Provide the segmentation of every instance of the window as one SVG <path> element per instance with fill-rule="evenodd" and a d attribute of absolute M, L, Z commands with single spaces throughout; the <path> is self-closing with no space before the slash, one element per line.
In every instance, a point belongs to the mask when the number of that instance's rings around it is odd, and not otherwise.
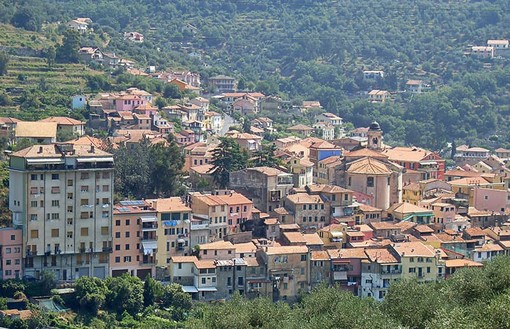
<path fill-rule="evenodd" d="M 88 228 L 81 228 L 80 231 L 81 236 L 88 236 Z"/>
<path fill-rule="evenodd" d="M 81 189 L 80 187 L 81 192 L 88 192 L 89 190 L 89 186 L 83 185 L 82 184 Z"/>
<path fill-rule="evenodd" d="M 107 211 L 103 211 L 102 214 L 102 218 L 109 218 L 109 212 Z"/>
<path fill-rule="evenodd" d="M 301 255 L 301 261 L 306 261 L 307 259 L 306 255 Z"/>
<path fill-rule="evenodd" d="M 51 187 L 51 192 L 52 194 L 56 194 L 60 193 L 60 187 L 58 186 L 55 186 Z"/>
<path fill-rule="evenodd" d="M 52 180 L 59 180 L 59 174 L 52 174 Z"/>
<path fill-rule="evenodd" d="M 105 192 L 109 192 L 109 185 L 103 185 L 102 191 Z"/>
<path fill-rule="evenodd" d="M 202 278 L 201 282 L 202 280 L 202 284 L 206 284 L 206 278 Z"/>
<path fill-rule="evenodd" d="M 68 193 L 67 195 L 67 199 L 72 200 L 73 198 L 73 193 Z"/>
<path fill-rule="evenodd" d="M 116 220 L 116 224 L 114 225 L 119 226 L 121 225 L 121 221 L 120 220 Z"/>
<path fill-rule="evenodd" d="M 125 250 L 130 250 L 130 244 L 125 244 Z"/>
<path fill-rule="evenodd" d="M 124 258 L 124 262 L 131 262 L 131 256 L 125 256 Z"/>
<path fill-rule="evenodd" d="M 109 233 L 109 227 L 107 226 L 102 226 L 101 229 L 101 235 L 108 235 Z"/>
<path fill-rule="evenodd" d="M 427 271 L 426 269 L 427 273 L 431 273 L 431 268 L 429 267 L 427 267 Z"/>
<path fill-rule="evenodd" d="M 73 233 L 74 232 L 71 231 L 67 232 L 67 238 L 73 239 L 71 238 L 73 238 Z"/>
<path fill-rule="evenodd" d="M 73 219 L 72 218 L 68 218 L 67 220 L 67 224 L 69 225 L 73 225 Z"/>
<path fill-rule="evenodd" d="M 110 177 L 110 173 L 108 172 L 103 172 L 102 174 L 102 178 L 105 179 L 109 179 Z"/>
<path fill-rule="evenodd" d="M 30 235 L 32 239 L 35 239 L 39 237 L 39 231 L 37 230 L 31 230 L 31 234 Z"/>
<path fill-rule="evenodd" d="M 38 219 L 38 218 L 37 214 L 31 214 L 30 216 L 30 220 L 33 221 L 37 221 Z"/>
<path fill-rule="evenodd" d="M 120 251 L 120 247 L 121 247 L 118 243 L 116 246 L 115 244 L 115 249 L 116 251 Z"/>
<path fill-rule="evenodd" d="M 10 238 L 11 241 L 14 241 L 15 239 L 15 235 L 11 235 Z"/>
<path fill-rule="evenodd" d="M 12 251 L 12 249 L 10 248 L 6 248 L 6 254 L 10 254 Z"/>
<path fill-rule="evenodd" d="M 52 207 L 59 207 L 59 200 L 52 200 Z"/>
<path fill-rule="evenodd" d="M 374 177 L 367 177 L 367 187 L 374 187 Z"/>
<path fill-rule="evenodd" d="M 59 237 L 59 229 L 52 229 L 51 232 L 51 237 L 55 238 L 58 237 Z"/>
<path fill-rule="evenodd" d="M 72 179 L 68 179 L 67 182 L 67 186 L 73 186 L 73 180 Z"/>
<path fill-rule="evenodd" d="M 36 201 L 31 201 L 31 207 L 37 207 L 38 206 L 38 202 Z"/>
<path fill-rule="evenodd" d="M 129 226 L 130 224 L 130 220 L 128 219 L 126 219 L 126 226 Z"/>
<path fill-rule="evenodd" d="M 414 262 L 414 257 L 410 257 L 410 261 L 409 259 L 410 262 Z"/>
<path fill-rule="evenodd" d="M 31 174 L 30 176 L 32 181 L 38 180 L 37 179 L 37 174 Z"/>
<path fill-rule="evenodd" d="M 80 205 L 83 206 L 89 205 L 89 199 L 81 199 L 80 201 Z"/>
<path fill-rule="evenodd" d="M 125 233 L 125 237 L 128 238 L 130 237 L 130 232 L 128 231 L 126 232 Z"/>
<path fill-rule="evenodd" d="M 120 257 L 118 256 L 116 257 L 115 258 L 115 263 L 120 263 Z"/>
<path fill-rule="evenodd" d="M 80 177 L 82 180 L 87 179 L 90 177 L 89 173 L 81 173 L 81 176 Z"/>

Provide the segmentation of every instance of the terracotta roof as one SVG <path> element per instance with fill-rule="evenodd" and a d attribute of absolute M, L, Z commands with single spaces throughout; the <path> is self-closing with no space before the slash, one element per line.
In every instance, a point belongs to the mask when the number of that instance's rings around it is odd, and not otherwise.
<path fill-rule="evenodd" d="M 264 224 L 267 225 L 277 225 L 279 222 L 277 218 L 267 218 L 264 220 Z"/>
<path fill-rule="evenodd" d="M 214 167 L 214 165 L 210 164 L 203 164 L 205 165 L 200 165 L 191 167 L 190 170 L 202 175 L 209 174 Z"/>
<path fill-rule="evenodd" d="M 391 206 L 388 210 L 388 212 L 392 212 L 404 214 L 415 213 L 432 213 L 432 210 L 427 209 L 407 202 L 401 202 L 403 203 L 398 203 Z"/>
<path fill-rule="evenodd" d="M 355 174 L 378 175 L 388 175 L 393 172 L 383 163 L 373 158 L 363 158 L 352 162 L 347 170 L 348 173 Z"/>
<path fill-rule="evenodd" d="M 215 242 L 204 244 L 200 244 L 200 250 L 222 250 L 235 249 L 235 245 L 233 244 L 229 241 L 224 241 L 220 240 Z"/>
<path fill-rule="evenodd" d="M 475 252 L 486 251 L 503 251 L 503 249 L 499 244 L 493 243 L 486 243 L 482 246 L 476 247 L 474 249 Z"/>
<path fill-rule="evenodd" d="M 457 169 L 453 169 L 445 172 L 445 176 L 449 176 L 466 177 L 477 177 L 481 175 L 480 173 L 472 171 L 469 171 Z"/>
<path fill-rule="evenodd" d="M 387 149 L 383 151 L 383 155 L 384 154 L 388 156 L 389 160 L 394 161 L 413 162 L 417 162 L 423 160 L 427 156 L 433 152 L 427 150 L 415 147 L 394 147 L 396 148 Z"/>
<path fill-rule="evenodd" d="M 152 199 L 146 201 L 150 203 L 158 212 L 191 212 L 191 208 L 190 208 L 184 203 L 180 197 L 172 197 L 168 198 Z"/>
<path fill-rule="evenodd" d="M 485 232 L 481 229 L 482 228 L 476 227 L 465 228 L 464 233 L 465 233 L 472 237 L 475 236 L 485 236 Z"/>
<path fill-rule="evenodd" d="M 215 260 L 198 260 L 194 262 L 194 263 L 198 270 L 199 269 L 205 269 L 216 268 Z"/>
<path fill-rule="evenodd" d="M 451 268 L 470 267 L 483 267 L 483 264 L 478 262 L 473 261 L 469 259 L 448 259 L 446 260 L 445 261 L 445 265 L 447 268 Z"/>
<path fill-rule="evenodd" d="M 12 153 L 11 156 L 29 158 L 59 158 L 63 156 L 61 152 L 57 146 L 61 144 L 51 144 L 47 145 L 35 145 L 31 146 L 19 151 Z M 93 154 L 90 145 L 73 145 L 74 154 L 67 154 L 66 157 L 95 157 L 112 157 L 111 154 L 106 152 L 99 149 L 94 149 Z"/>
<path fill-rule="evenodd" d="M 299 230 L 300 228 L 301 227 L 297 224 L 293 223 L 294 224 L 280 224 L 279 226 L 281 230 Z"/>
<path fill-rule="evenodd" d="M 365 249 L 365 253 L 371 262 L 375 262 L 380 264 L 395 263 L 399 263 L 399 262 L 388 249 L 384 248 L 367 248 L 369 249 Z"/>
<path fill-rule="evenodd" d="M 479 210 L 474 207 L 469 207 L 468 210 L 468 214 L 466 214 L 470 217 L 476 217 L 487 216 L 491 216 L 493 212 L 489 211 Z"/>
<path fill-rule="evenodd" d="M 324 243 L 320 237 L 317 233 L 312 233 L 308 234 L 303 234 L 303 236 L 305 240 L 307 246 L 312 245 L 323 245 Z"/>
<path fill-rule="evenodd" d="M 293 194 L 286 196 L 287 200 L 295 204 L 308 204 L 312 203 L 317 204 L 324 204 L 324 202 L 320 196 L 318 195 L 310 195 L 306 193 L 295 193 L 297 194 Z"/>
<path fill-rule="evenodd" d="M 37 121 L 40 122 L 54 122 L 58 124 L 59 125 L 73 126 L 78 125 L 83 125 L 86 123 L 72 118 L 66 117 L 60 117 L 56 116 L 58 117 L 51 117 Z"/>
<path fill-rule="evenodd" d="M 402 257 L 435 257 L 435 252 L 433 247 L 429 245 L 424 244 L 420 242 L 405 242 L 401 243 L 393 244 L 392 248 Z"/>
<path fill-rule="evenodd" d="M 345 249 L 335 250 L 327 250 L 330 254 L 331 258 L 340 258 L 344 259 L 349 258 L 355 258 L 364 259 L 368 258 L 368 257 L 363 248 L 343 248 Z"/>
<path fill-rule="evenodd" d="M 307 241 L 301 232 L 284 232 L 283 235 L 289 242 L 289 243 L 294 244 L 296 243 L 301 244 L 306 244 Z"/>
<path fill-rule="evenodd" d="M 314 130 L 314 128 L 307 126 L 303 124 L 299 124 L 290 127 L 286 129 L 292 131 L 301 131 L 305 130 L 306 131 L 310 131 Z"/>
<path fill-rule="evenodd" d="M 318 260 L 330 260 L 330 257 L 327 251 L 311 251 L 311 260 L 317 261 Z"/>
<path fill-rule="evenodd" d="M 101 149 L 105 149 L 106 147 L 104 141 L 98 138 L 93 137 L 86 135 L 79 138 L 68 141 L 66 142 L 75 145 L 85 145 L 89 146 L 93 145 L 98 148 Z"/>
<path fill-rule="evenodd" d="M 351 151 L 344 154 L 344 157 L 348 158 L 357 157 L 368 157 L 375 158 L 386 159 L 389 157 L 388 156 L 379 152 L 367 148 L 363 148 L 357 150 Z"/>
<path fill-rule="evenodd" d="M 425 233 L 433 233 L 434 231 L 433 229 L 426 225 L 418 225 L 414 227 L 415 228 L 413 229 L 422 234 Z"/>
<path fill-rule="evenodd" d="M 371 226 L 374 230 L 399 230 L 400 228 L 398 225 L 392 222 L 372 222 L 367 225 Z"/>
<path fill-rule="evenodd" d="M 253 242 L 248 242 L 246 243 L 238 243 L 234 244 L 235 249 L 236 253 L 255 253 L 257 249 L 257 248 Z"/>
<path fill-rule="evenodd" d="M 197 258 L 196 256 L 172 256 L 171 259 L 173 263 L 193 263 L 199 260 Z"/>
<path fill-rule="evenodd" d="M 416 182 L 413 182 L 403 186 L 403 190 L 414 191 L 420 191 L 420 184 Z"/>
<path fill-rule="evenodd" d="M 290 254 L 299 254 L 308 253 L 308 248 L 305 246 L 281 246 L 277 247 L 267 247 L 267 250 L 264 252 L 269 255 Z"/>
<path fill-rule="evenodd" d="M 395 224 L 397 226 L 401 229 L 402 233 L 406 233 L 416 226 L 417 226 L 417 224 L 413 222 L 406 221 L 402 221 Z"/>
<path fill-rule="evenodd" d="M 285 208 L 281 207 L 273 209 L 273 212 L 280 215 L 288 215 L 289 213 Z"/>
<path fill-rule="evenodd" d="M 275 168 L 269 167 L 255 167 L 251 168 L 246 169 L 252 171 L 257 171 L 264 174 L 268 176 L 276 176 L 286 173 L 281 170 Z"/>
<path fill-rule="evenodd" d="M 462 178 L 454 180 L 447 182 L 451 185 L 464 186 L 469 186 L 490 185 L 490 183 L 484 178 L 480 176 L 481 177 L 472 177 Z"/>
<path fill-rule="evenodd" d="M 31 122 L 21 121 L 17 123 L 15 131 L 15 138 L 56 138 L 57 130 L 57 122 Z"/>

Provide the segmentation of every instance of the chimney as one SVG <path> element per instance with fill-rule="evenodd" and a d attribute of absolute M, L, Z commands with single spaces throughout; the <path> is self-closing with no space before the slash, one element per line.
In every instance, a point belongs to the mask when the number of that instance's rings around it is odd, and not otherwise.
<path fill-rule="evenodd" d="M 91 145 L 90 153 L 95 153 L 95 146 L 93 145 Z"/>
<path fill-rule="evenodd" d="M 38 154 L 39 152 L 39 154 L 43 153 L 43 146 L 39 146 Z"/>

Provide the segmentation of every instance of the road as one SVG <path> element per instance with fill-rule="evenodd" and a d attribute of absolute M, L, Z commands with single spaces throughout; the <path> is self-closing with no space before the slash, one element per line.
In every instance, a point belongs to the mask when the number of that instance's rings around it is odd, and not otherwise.
<path fill-rule="evenodd" d="M 224 114 L 224 122 L 223 127 L 219 133 L 219 136 L 223 136 L 228 132 L 230 127 L 237 124 L 237 122 L 230 116 L 226 114 Z"/>

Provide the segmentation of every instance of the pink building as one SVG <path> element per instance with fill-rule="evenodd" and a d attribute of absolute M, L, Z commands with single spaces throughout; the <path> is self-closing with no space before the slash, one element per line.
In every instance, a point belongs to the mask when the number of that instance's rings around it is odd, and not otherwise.
<path fill-rule="evenodd" d="M 127 95 L 118 96 L 115 100 L 115 109 L 118 111 L 132 111 L 136 108 L 138 107 L 146 104 L 146 100 L 140 96 L 136 95 L 125 94 Z"/>
<path fill-rule="evenodd" d="M 13 228 L 0 228 L 0 280 L 7 279 L 17 279 L 22 277 L 22 230 Z"/>
<path fill-rule="evenodd" d="M 221 200 L 227 203 L 227 228 L 228 232 L 236 232 L 240 231 L 242 224 L 249 220 L 253 219 L 252 218 L 253 202 L 242 194 L 235 192 L 231 192 L 230 194 L 222 195 L 220 196 Z"/>
<path fill-rule="evenodd" d="M 508 193 L 506 190 L 502 190 L 486 188 L 477 187 L 473 189 L 473 205 L 476 209 L 484 211 L 504 212 L 507 206 L 508 198 Z"/>
<path fill-rule="evenodd" d="M 147 275 L 154 277 L 155 273 L 156 253 L 157 248 L 156 235 L 158 218 L 156 210 L 143 200 L 125 200 L 114 206 L 112 231 L 113 231 L 112 253 L 110 257 L 110 268 L 112 277 L 119 276 L 125 273 L 145 279 Z"/>

